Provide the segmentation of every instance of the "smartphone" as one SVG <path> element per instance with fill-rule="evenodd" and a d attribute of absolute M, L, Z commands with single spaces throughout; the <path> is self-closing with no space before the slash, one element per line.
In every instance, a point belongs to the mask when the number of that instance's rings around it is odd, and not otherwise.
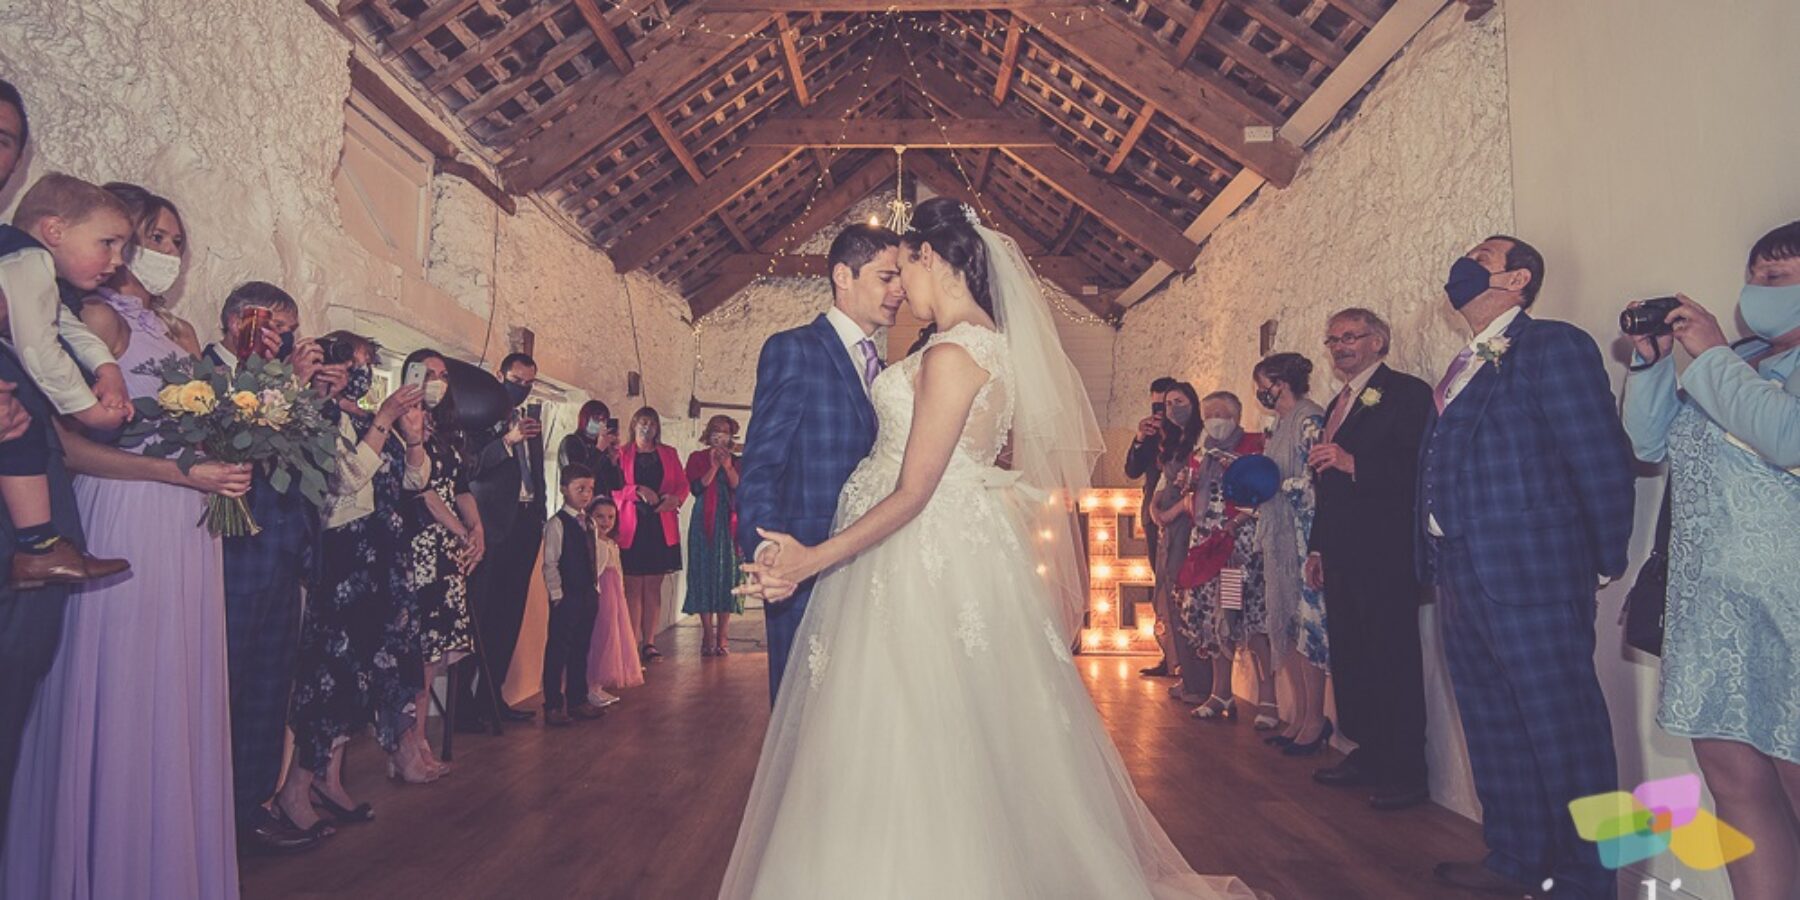
<path fill-rule="evenodd" d="M 542 422 L 542 402 L 532 402 L 525 405 L 525 416 L 533 421 Z"/>
<path fill-rule="evenodd" d="M 604 420 L 603 432 L 607 434 L 617 436 L 619 432 L 619 428 L 620 424 L 618 418 L 608 418 Z"/>
<path fill-rule="evenodd" d="M 1166 409 L 1166 405 L 1163 401 L 1152 402 L 1152 415 L 1157 416 L 1161 416 L 1165 414 Z"/>
<path fill-rule="evenodd" d="M 263 355 L 263 331 L 269 327 L 272 316 L 272 310 L 266 307 L 250 306 L 242 309 L 240 313 L 238 330 L 233 336 L 234 345 L 233 349 L 240 361 L 252 355 Z"/>
<path fill-rule="evenodd" d="M 403 376 L 403 386 L 413 386 L 422 388 L 426 380 L 427 370 L 424 361 L 417 361 L 407 366 Z"/>

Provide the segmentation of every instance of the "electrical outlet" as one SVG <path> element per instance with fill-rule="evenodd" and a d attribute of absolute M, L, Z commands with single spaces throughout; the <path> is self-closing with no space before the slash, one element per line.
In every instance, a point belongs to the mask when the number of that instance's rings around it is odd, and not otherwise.
<path fill-rule="evenodd" d="M 1273 126 L 1261 125 L 1259 126 L 1246 126 L 1243 131 L 1245 143 L 1269 143 L 1275 141 L 1275 131 Z"/>

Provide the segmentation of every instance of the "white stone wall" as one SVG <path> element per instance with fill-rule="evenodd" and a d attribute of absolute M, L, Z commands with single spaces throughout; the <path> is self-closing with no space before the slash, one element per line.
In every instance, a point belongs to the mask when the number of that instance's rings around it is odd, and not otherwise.
<path fill-rule="evenodd" d="M 1315 362 L 1315 393 L 1323 404 L 1335 389 L 1321 342 L 1328 314 L 1349 305 L 1371 307 L 1389 320 L 1395 331 L 1390 366 L 1433 380 L 1465 338 L 1441 294 L 1449 263 L 1490 233 L 1509 230 L 1512 220 L 1503 26 L 1498 12 L 1477 23 L 1465 22 L 1454 5 L 1427 27 L 1388 69 L 1350 120 L 1310 148 L 1299 176 L 1284 191 L 1265 187 L 1249 206 L 1214 232 L 1197 260 L 1194 272 L 1129 311 L 1119 338 L 1112 425 L 1129 428 L 1143 412 L 1139 399 L 1153 378 L 1167 374 L 1191 381 L 1202 394 L 1218 388 L 1234 390 L 1254 408 L 1251 369 L 1259 358 L 1259 329 L 1266 319 L 1278 320 L 1276 350 L 1304 352 Z"/>

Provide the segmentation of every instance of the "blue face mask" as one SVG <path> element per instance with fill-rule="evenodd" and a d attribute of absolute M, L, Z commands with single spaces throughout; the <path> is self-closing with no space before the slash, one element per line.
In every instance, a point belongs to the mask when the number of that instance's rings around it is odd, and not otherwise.
<path fill-rule="evenodd" d="M 1740 293 L 1739 310 L 1746 325 L 1758 336 L 1772 341 L 1800 327 L 1800 285 L 1770 286 L 1746 284 Z"/>
<path fill-rule="evenodd" d="M 1460 309 L 1489 289 L 1492 274 L 1479 263 L 1467 257 L 1457 259 L 1452 265 L 1444 290 L 1454 309 Z"/>

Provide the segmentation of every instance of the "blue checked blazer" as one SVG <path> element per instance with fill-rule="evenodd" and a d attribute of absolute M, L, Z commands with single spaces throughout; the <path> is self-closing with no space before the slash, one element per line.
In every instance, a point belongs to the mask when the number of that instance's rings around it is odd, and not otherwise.
<path fill-rule="evenodd" d="M 822 314 L 809 325 L 771 335 L 761 351 L 738 493 L 739 517 L 737 540 L 747 560 L 761 541 L 756 528 L 785 532 L 810 546 L 828 539 L 841 488 L 860 461 L 869 453 L 875 440 L 877 421 L 860 379 L 833 326 Z M 803 585 L 794 599 L 803 600 L 810 591 L 810 583 Z"/>
<path fill-rule="evenodd" d="M 1435 413 L 1421 450 L 1417 529 L 1420 578 L 1430 584 L 1436 562 L 1426 525 L 1427 515 L 1434 513 L 1447 539 L 1466 539 L 1474 568 L 1485 591 L 1499 603 L 1518 606 L 1592 596 L 1598 578 L 1624 575 L 1634 507 L 1633 460 L 1598 346 L 1590 336 L 1570 324 L 1519 315 L 1504 332 L 1511 342 L 1497 364 L 1485 364 L 1441 415 Z"/>

